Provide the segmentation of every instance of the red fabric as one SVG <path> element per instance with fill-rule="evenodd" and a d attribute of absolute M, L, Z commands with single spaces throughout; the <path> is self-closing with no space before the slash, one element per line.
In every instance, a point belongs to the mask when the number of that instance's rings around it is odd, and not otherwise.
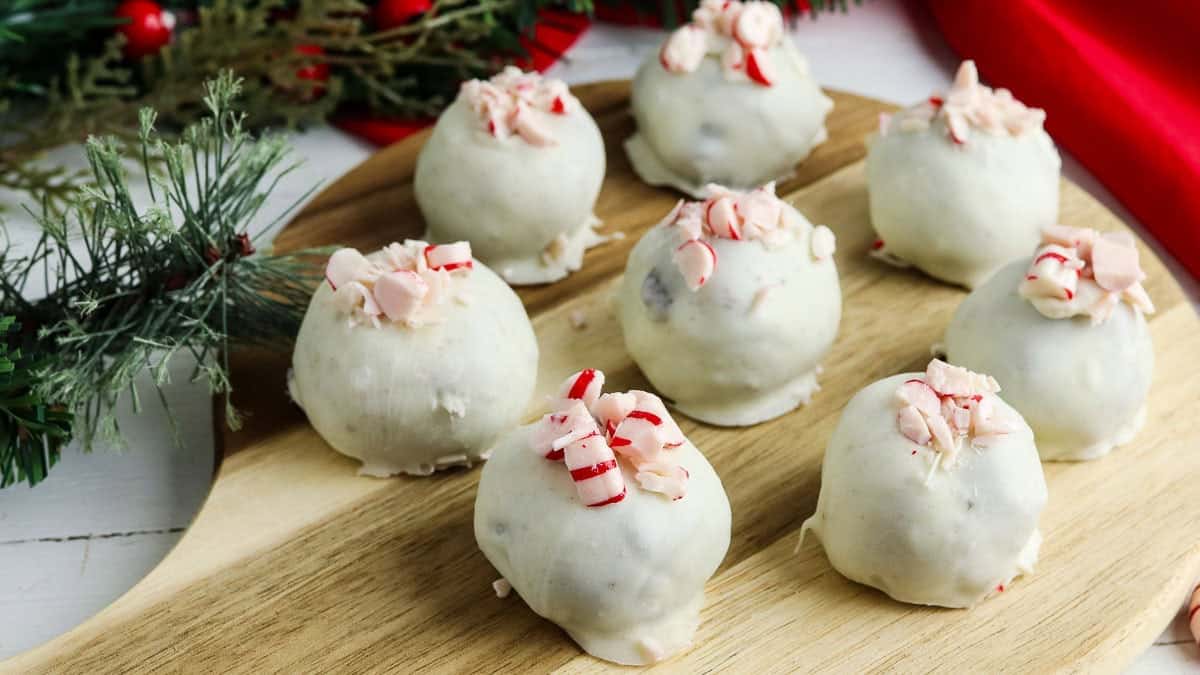
<path fill-rule="evenodd" d="M 557 61 L 570 46 L 579 38 L 590 23 L 586 16 L 551 10 L 540 10 L 532 39 L 522 37 L 521 41 L 531 57 L 518 63 L 522 68 L 544 71 Z M 334 124 L 347 132 L 361 137 L 374 144 L 382 146 L 394 143 L 432 124 L 433 119 L 419 120 L 387 119 L 360 113 L 346 113 L 340 115 L 334 120 Z"/>
<path fill-rule="evenodd" d="M 965 58 L 974 58 L 984 79 L 1012 90 L 1021 101 L 1047 110 L 1047 129 L 1060 145 L 1080 160 L 1196 278 L 1200 278 L 1200 3 L 1195 0 L 1161 0 L 1141 6 L 1106 0 L 928 0 L 933 13 L 950 45 Z"/>

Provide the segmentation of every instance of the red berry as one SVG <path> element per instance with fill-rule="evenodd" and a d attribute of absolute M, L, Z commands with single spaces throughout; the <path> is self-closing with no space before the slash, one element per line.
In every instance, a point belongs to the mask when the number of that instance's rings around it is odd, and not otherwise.
<path fill-rule="evenodd" d="M 152 0 L 126 0 L 118 5 L 114 16 L 128 20 L 118 26 L 116 30 L 126 37 L 124 52 L 128 58 L 140 58 L 158 53 L 162 47 L 170 43 L 175 22 L 174 16 Z"/>
<path fill-rule="evenodd" d="M 404 25 L 429 11 L 433 6 L 432 0 L 381 0 L 375 7 L 374 14 L 375 23 L 378 30 L 384 31 Z"/>
<path fill-rule="evenodd" d="M 297 77 L 301 79 L 322 82 L 328 81 L 330 73 L 330 68 L 328 63 L 321 61 L 317 61 L 304 66 L 296 71 Z M 318 45 L 306 44 L 308 45 L 297 45 L 294 49 L 298 53 L 310 56 L 321 56 L 325 54 L 324 49 Z"/>

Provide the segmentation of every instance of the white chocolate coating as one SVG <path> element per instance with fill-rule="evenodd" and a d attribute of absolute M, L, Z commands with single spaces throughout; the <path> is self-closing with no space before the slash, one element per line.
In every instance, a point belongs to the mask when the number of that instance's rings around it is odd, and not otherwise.
<path fill-rule="evenodd" d="M 695 197 L 704 197 L 703 186 L 716 182 L 733 189 L 748 190 L 785 176 L 819 144 L 827 138 L 823 120 L 833 105 L 810 75 L 804 58 L 788 39 L 766 51 L 778 74 L 778 81 L 770 87 L 747 81 L 730 81 L 725 74 L 718 53 L 709 53 L 693 73 L 668 73 L 656 55 L 649 56 L 637 72 L 632 88 L 632 108 L 639 130 L 624 144 L 635 171 L 648 184 L 670 186 Z"/>
<path fill-rule="evenodd" d="M 933 277 L 969 288 L 977 286 L 1008 262 L 1025 257 L 1039 243 L 1041 227 L 1057 222 L 1060 159 L 1051 139 L 1040 127 L 1015 136 L 973 132 L 962 146 L 950 141 L 944 118 L 936 118 L 924 129 L 900 131 L 897 117 L 892 118 L 888 132 L 874 135 L 868 140 L 867 177 L 871 220 L 889 255 L 907 261 Z"/>
<path fill-rule="evenodd" d="M 1140 428 L 1153 373 L 1154 355 L 1148 325 L 1141 313 L 1125 302 L 1117 303 L 1105 322 L 1094 325 L 1086 315 L 1057 319 L 1047 318 L 1017 292 L 1029 264 L 1028 259 L 1010 264 L 967 297 L 959 307 L 945 334 L 945 346 L 949 362 L 993 375 L 1001 385 L 1004 398 L 1023 415 L 1034 431 L 1043 460 L 1089 460 L 1107 454 L 1113 447 L 1129 441 Z"/>
<path fill-rule="evenodd" d="M 414 177 L 415 196 L 428 228 L 426 238 L 436 242 L 468 240 L 476 257 L 492 267 L 510 284 L 531 284 L 556 281 L 581 267 L 584 250 L 603 241 L 593 230 L 599 222 L 592 213 L 605 172 L 604 144 L 594 120 L 583 107 L 575 103 L 565 115 L 542 115 L 541 121 L 555 140 L 553 145 L 535 146 L 514 135 L 503 139 L 491 135 L 461 98 L 444 111 L 419 156 Z"/>
<path fill-rule="evenodd" d="M 460 282 L 466 303 L 446 305 L 442 322 L 413 327 L 387 321 L 377 328 L 370 325 L 352 325 L 345 309 L 338 306 L 328 283 L 322 283 L 309 305 L 296 340 L 289 390 L 318 433 L 337 451 L 361 461 L 363 475 L 384 476 L 400 473 L 427 475 L 439 469 L 481 461 L 497 436 L 519 423 L 533 392 L 537 372 L 538 348 L 531 324 L 518 297 L 493 271 L 476 262 L 473 271 Z"/>
<path fill-rule="evenodd" d="M 833 567 L 851 580 L 880 589 L 895 599 L 907 603 L 969 608 L 1009 584 L 1014 577 L 1032 571 L 1041 540 L 1037 522 L 1048 495 L 1031 430 L 1024 424 L 985 449 L 961 451 L 954 468 L 929 472 L 935 451 L 910 442 L 898 431 L 896 393 L 901 383 L 923 375 L 909 372 L 872 383 L 849 401 L 825 451 L 817 511 L 802 527 L 818 536 Z M 999 398 L 994 403 L 1015 420 L 1020 418 Z"/>
<path fill-rule="evenodd" d="M 808 400 L 817 389 L 818 365 L 833 344 L 841 317 L 841 294 L 833 257 L 816 260 L 812 253 L 813 226 L 794 208 L 784 205 L 785 217 L 798 219 L 794 235 L 771 247 L 759 240 L 709 239 L 719 258 L 713 277 L 695 292 L 689 289 L 673 258 L 679 236 L 668 227 L 653 227 L 637 244 L 630 255 L 615 304 L 627 351 L 659 392 L 673 401 L 674 408 L 695 419 L 722 426 L 748 426 L 785 414 Z"/>
<path fill-rule="evenodd" d="M 563 463 L 546 460 L 530 448 L 534 424 L 514 430 L 499 442 L 481 474 L 474 515 L 475 538 L 486 557 L 534 612 L 560 625 L 588 654 L 621 664 L 642 665 L 661 660 L 688 648 L 698 625 L 705 584 L 723 560 L 730 540 L 731 509 L 719 478 L 702 454 L 689 442 L 675 450 L 690 475 L 687 496 L 677 501 L 638 488 L 627 462 L 622 468 L 628 492 L 623 501 L 598 508 L 585 508 Z"/>

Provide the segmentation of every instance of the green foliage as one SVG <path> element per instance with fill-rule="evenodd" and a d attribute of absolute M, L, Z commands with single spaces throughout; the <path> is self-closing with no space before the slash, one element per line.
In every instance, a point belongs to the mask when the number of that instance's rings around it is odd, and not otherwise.
<path fill-rule="evenodd" d="M 172 356 L 189 352 L 198 364 L 192 376 L 225 397 L 227 423 L 236 429 L 240 421 L 230 401 L 227 355 L 230 343 L 278 348 L 290 344 L 319 275 L 312 251 L 289 255 L 259 254 L 246 232 L 275 183 L 290 170 L 287 145 L 277 135 L 253 139 L 244 128 L 245 116 L 231 107 L 241 83 L 227 72 L 203 87 L 206 114 L 169 141 L 155 130 L 155 114 L 147 109 L 140 115 L 137 156 L 145 165 L 151 203 L 139 209 L 130 193 L 120 142 L 112 138 L 90 138 L 86 146 L 92 186 L 72 197 L 63 213 L 44 211 L 38 218 L 42 235 L 29 252 L 20 254 L 10 247 L 0 251 L 0 315 L 15 316 L 27 327 L 28 345 L 44 359 L 19 365 L 15 400 L 56 403 L 75 417 L 49 418 L 64 424 L 62 437 L 27 422 L 35 416 L 20 416 L 27 433 L 46 448 L 73 434 L 87 450 L 98 437 L 119 445 L 122 437 L 112 410 L 121 395 L 128 392 L 135 410 L 141 410 L 141 394 L 133 384 L 140 373 L 148 369 L 160 401 Z M 26 454 L 13 454 L 17 472 L 34 480 L 45 474 Z M 46 283 L 46 297 L 32 301 L 24 296 L 33 281 Z M 149 157 L 158 157 L 164 172 L 150 172 Z"/>
<path fill-rule="evenodd" d="M 84 177 L 38 167 L 35 161 L 47 149 L 94 135 L 109 135 L 136 151 L 137 112 L 144 107 L 154 107 L 166 128 L 179 129 L 203 115 L 202 84 L 227 69 L 242 78 L 246 124 L 255 128 L 270 124 L 303 125 L 326 118 L 339 105 L 362 106 L 383 114 L 409 117 L 434 115 L 452 99 L 461 80 L 489 74 L 521 52 L 518 36 L 531 30 L 537 8 L 556 6 L 579 12 L 591 11 L 591 0 L 436 0 L 431 10 L 412 23 L 383 31 L 375 30 L 370 17 L 371 6 L 357 0 L 213 0 L 184 3 L 194 15 L 194 23 L 176 31 L 176 39 L 158 55 L 131 62 L 121 52 L 123 37 L 114 34 L 110 18 L 118 0 L 17 0 L 25 7 L 41 6 L 36 32 L 26 14 L 0 7 L 0 106 L 25 107 L 24 114 L 0 116 L 0 136 L 8 140 L 0 148 L 0 187 L 31 193 L 37 201 L 59 209 Z M 67 33 L 72 22 L 58 16 L 68 6 L 93 19 Z M 21 60 L 12 55 L 23 50 L 54 50 L 37 60 Z M 327 82 L 302 76 L 316 66 L 329 67 Z M 40 36 L 53 34 L 60 25 L 62 42 L 50 44 Z M 297 50 L 298 45 L 320 50 Z"/>
<path fill-rule="evenodd" d="M 48 365 L 45 359 L 38 360 L 24 355 L 19 347 L 10 347 L 20 341 L 20 327 L 12 316 L 1 316 L 0 321 L 0 489 L 24 480 L 31 486 L 41 481 L 59 458 L 61 447 L 71 439 L 72 415 L 62 407 L 50 405 L 39 395 L 35 374 L 44 371 Z"/>

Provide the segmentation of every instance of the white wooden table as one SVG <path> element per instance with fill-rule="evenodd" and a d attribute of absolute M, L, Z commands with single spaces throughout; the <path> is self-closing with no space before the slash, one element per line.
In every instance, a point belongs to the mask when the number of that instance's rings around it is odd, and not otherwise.
<path fill-rule="evenodd" d="M 179 362 L 173 370 L 179 383 L 168 390 L 187 447 L 174 448 L 163 415 L 152 406 L 139 417 L 125 411 L 121 422 L 131 446 L 123 454 L 101 451 L 86 456 L 71 448 L 45 483 L 33 490 L 20 486 L 0 491 L 0 658 L 16 653 L 67 630 L 101 609 L 134 584 L 169 551 L 205 500 L 214 464 L 210 400 L 204 388 L 185 384 L 188 364 Z M 827 86 L 897 102 L 915 101 L 949 82 L 957 61 L 927 16 L 897 0 L 875 0 L 842 15 L 824 15 L 816 21 L 801 21 L 793 35 L 809 59 L 814 73 Z M 571 83 L 631 77 L 638 63 L 655 48 L 662 35 L 653 30 L 595 26 L 550 73 Z M 371 153 L 370 147 L 335 130 L 323 127 L 294 137 L 297 156 L 314 159 L 288 179 L 267 209 L 276 214 L 316 181 L 330 182 Z M 1181 615 L 1130 669 L 1131 673 L 1185 673 L 1200 669 L 1200 651 L 1192 643 Z M 1084 169 L 1066 156 L 1065 172 L 1134 226 L 1140 226 Z M 9 211 L 10 226 L 21 236 L 29 237 L 32 228 Z M 69 147 L 51 159 L 78 162 L 78 150 Z M 13 204 L 13 195 L 0 194 L 0 201 Z M 1196 299 L 1196 284 L 1184 283 Z"/>

